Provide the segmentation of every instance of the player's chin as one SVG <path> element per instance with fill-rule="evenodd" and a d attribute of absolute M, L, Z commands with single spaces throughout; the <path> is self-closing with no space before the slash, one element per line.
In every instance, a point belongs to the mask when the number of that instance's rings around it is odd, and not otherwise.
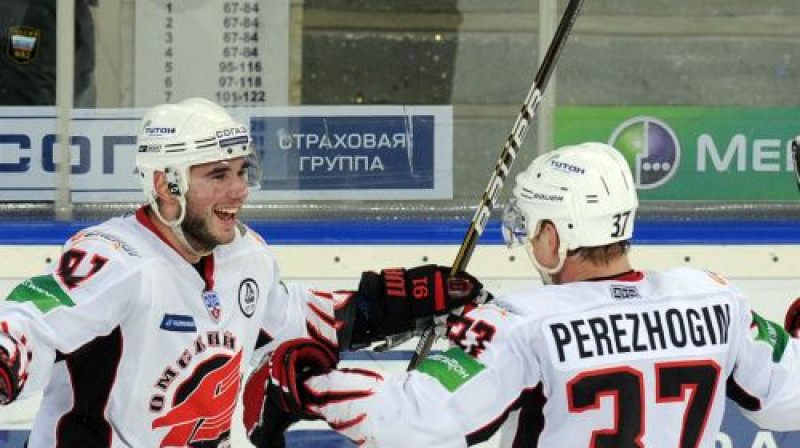
<path fill-rule="evenodd" d="M 213 231 L 214 236 L 217 241 L 217 244 L 227 244 L 233 241 L 235 237 L 237 225 L 237 221 L 234 219 L 220 219 L 217 217 L 214 221 L 213 225 L 214 233 Z"/>
<path fill-rule="evenodd" d="M 214 233 L 218 244 L 228 244 L 232 242 L 235 238 L 235 226 L 231 227 L 225 226 L 226 227 L 216 229 L 218 231 Z"/>

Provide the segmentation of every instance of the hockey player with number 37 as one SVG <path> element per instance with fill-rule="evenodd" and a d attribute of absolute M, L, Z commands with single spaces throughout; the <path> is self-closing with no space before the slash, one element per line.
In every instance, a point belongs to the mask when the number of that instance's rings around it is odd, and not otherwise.
<path fill-rule="evenodd" d="M 198 98 L 154 107 L 145 114 L 138 133 L 136 165 L 149 204 L 130 214 L 88 228 L 71 237 L 49 272 L 20 283 L 0 305 L 0 405 L 45 390 L 28 442 L 27 448 L 174 447 L 230 447 L 231 421 L 241 388 L 241 380 L 250 363 L 285 340 L 304 337 L 334 352 L 355 348 L 401 333 L 405 333 L 483 297 L 481 283 L 465 274 L 449 280 L 449 269 L 433 265 L 364 273 L 358 292 L 325 292 L 281 282 L 276 258 L 262 238 L 237 219 L 251 186 L 260 179 L 248 129 L 211 101 Z"/>
<path fill-rule="evenodd" d="M 766 429 L 800 430 L 800 340 L 790 338 L 784 328 L 754 313 L 741 291 L 720 275 L 687 267 L 651 272 L 634 269 L 627 255 L 638 203 L 631 171 L 620 153 L 606 144 L 587 143 L 564 147 L 541 156 L 517 177 L 514 196 L 504 213 L 504 235 L 508 244 L 523 244 L 547 286 L 502 295 L 451 322 L 448 335 L 453 347 L 422 361 L 416 371 L 391 376 L 360 370 L 336 369 L 336 360 L 293 340 L 283 344 L 276 350 L 266 376 L 279 394 L 283 411 L 300 417 L 321 419 L 363 447 L 463 447 L 481 442 L 500 429 L 502 447 L 714 447 L 728 396 L 741 406 L 745 415 Z"/>

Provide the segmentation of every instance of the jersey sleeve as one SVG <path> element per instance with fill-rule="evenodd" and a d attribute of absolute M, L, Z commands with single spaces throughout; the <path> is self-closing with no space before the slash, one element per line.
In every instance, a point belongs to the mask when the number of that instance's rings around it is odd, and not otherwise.
<path fill-rule="evenodd" d="M 800 340 L 791 338 L 785 330 L 778 324 L 765 319 L 747 308 L 742 321 L 745 328 L 740 337 L 733 370 L 728 382 L 728 396 L 742 407 L 744 415 L 763 428 L 780 431 L 800 430 L 800 419 L 796 418 L 800 410 Z"/>
<path fill-rule="evenodd" d="M 493 305 L 484 305 L 471 311 L 451 328 L 450 336 L 455 345 L 444 352 L 431 355 L 419 365 L 417 370 L 401 375 L 390 376 L 377 384 L 369 394 L 352 394 L 360 398 L 347 401 L 345 406 L 338 402 L 319 408 L 327 422 L 353 440 L 369 442 L 382 447 L 434 446 L 441 447 L 463 447 L 487 440 L 499 427 L 518 403 L 519 398 L 528 389 L 534 389 L 540 381 L 541 370 L 537 359 L 523 356 L 519 347 L 528 337 L 521 318 Z M 330 381 L 340 381 L 346 373 L 328 377 Z M 311 387 L 329 388 L 336 385 L 315 384 Z M 343 422 L 359 421 L 358 425 L 348 425 Z"/>
<path fill-rule="evenodd" d="M 14 340 L 24 340 L 29 353 L 28 378 L 20 396 L 24 398 L 42 388 L 49 378 L 53 364 L 58 354 L 70 354 L 98 336 L 107 335 L 118 325 L 131 301 L 130 297 L 138 297 L 140 271 L 129 268 L 131 255 L 118 244 L 101 238 L 89 238 L 73 237 L 65 247 L 59 259 L 42 275 L 30 278 L 17 285 L 0 305 L 0 325 Z"/>
<path fill-rule="evenodd" d="M 267 299 L 267 305 L 262 326 L 262 337 L 253 359 L 254 364 L 260 361 L 263 355 L 272 351 L 282 342 L 295 338 L 310 337 L 324 344 L 334 351 L 339 351 L 339 346 L 337 333 L 344 324 L 336 318 L 336 311 L 349 301 L 353 294 L 348 291 L 333 292 L 314 289 L 301 283 L 285 282 L 281 281 L 280 271 L 277 263 L 273 257 L 272 264 L 272 284 Z"/>

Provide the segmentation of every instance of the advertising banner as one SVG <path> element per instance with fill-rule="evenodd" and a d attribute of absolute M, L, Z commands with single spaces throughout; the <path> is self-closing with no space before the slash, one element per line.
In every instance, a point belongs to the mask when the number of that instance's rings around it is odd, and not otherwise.
<path fill-rule="evenodd" d="M 452 199 L 452 108 L 448 106 L 340 106 L 308 107 L 248 108 L 231 109 L 231 114 L 251 128 L 255 150 L 259 154 L 262 166 L 261 190 L 251 192 L 252 201 L 320 199 Z M 139 201 L 143 199 L 138 178 L 135 172 L 136 134 L 144 109 L 74 110 L 70 136 L 71 165 L 70 186 L 72 200 L 76 202 L 116 202 Z M 58 168 L 57 125 L 54 108 L 0 108 L 0 201 L 46 201 L 54 199 Z"/>
<path fill-rule="evenodd" d="M 264 110 L 250 116 L 251 127 L 257 147 L 265 150 L 262 158 L 263 180 L 262 191 L 255 194 L 257 199 L 452 199 L 452 109 L 448 107 L 398 107 L 382 106 L 369 108 L 344 106 L 305 108 L 290 115 L 290 110 L 275 108 Z"/>
<path fill-rule="evenodd" d="M 586 141 L 605 141 L 623 152 L 632 169 L 641 200 L 758 201 L 796 200 L 797 194 L 791 163 L 791 139 L 800 133 L 800 108 L 717 108 L 695 107 L 564 107 L 557 110 L 556 146 Z"/>

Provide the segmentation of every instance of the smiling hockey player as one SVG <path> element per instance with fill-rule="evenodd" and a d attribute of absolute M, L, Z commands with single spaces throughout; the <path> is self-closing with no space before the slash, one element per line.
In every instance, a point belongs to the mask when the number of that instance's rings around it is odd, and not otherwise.
<path fill-rule="evenodd" d="M 435 316 L 467 304 L 481 293 L 481 284 L 467 274 L 448 282 L 449 269 L 430 265 L 409 269 L 394 269 L 391 285 L 386 283 L 387 273 L 365 273 L 358 292 L 329 293 L 281 283 L 277 260 L 261 237 L 237 219 L 250 190 L 259 180 L 249 129 L 233 119 L 224 109 L 204 99 L 190 99 L 180 103 L 155 106 L 143 117 L 138 135 L 136 165 L 148 204 L 130 215 L 111 219 L 77 233 L 64 244 L 62 255 L 45 275 L 30 278 L 17 286 L 0 306 L 0 405 L 45 390 L 27 446 L 31 448 L 160 447 L 230 447 L 231 420 L 249 362 L 288 338 L 306 337 L 335 352 L 424 326 Z M 412 294 L 410 284 L 438 284 L 422 294 Z"/>

